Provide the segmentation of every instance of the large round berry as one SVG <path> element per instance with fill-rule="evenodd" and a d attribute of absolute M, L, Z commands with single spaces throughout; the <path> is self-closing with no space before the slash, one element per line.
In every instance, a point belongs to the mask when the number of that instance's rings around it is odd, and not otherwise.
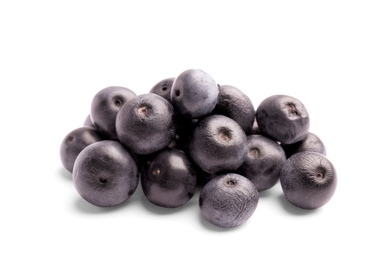
<path fill-rule="evenodd" d="M 91 127 L 84 126 L 73 130 L 67 134 L 61 143 L 60 148 L 60 155 L 61 161 L 65 169 L 71 173 L 73 172 L 74 163 L 76 158 L 83 149 L 89 145 L 95 142 L 99 141 L 104 140 L 104 138 L 99 131 Z"/>
<path fill-rule="evenodd" d="M 283 191 L 286 198 L 289 202 L 297 207 L 305 209 L 313 209 L 318 208 L 326 204 L 332 197 L 335 191 L 337 184 L 337 177 L 335 168 L 332 164 L 324 155 L 314 152 L 299 152 L 287 159 L 280 172 L 280 180 Z"/>
<path fill-rule="evenodd" d="M 289 144 L 297 142 L 303 139 L 308 133 L 310 124 L 309 115 L 304 105 L 297 99 L 293 97 L 285 95 L 274 95 L 267 98 L 261 102 L 256 111 L 256 118 L 258 125 L 261 134 L 271 138 L 284 144 Z"/>
<path fill-rule="evenodd" d="M 112 87 L 107 87 L 99 91 L 94 97 L 92 101 L 91 108 L 90 116 L 94 126 L 105 135 L 110 139 L 117 139 L 117 136 L 115 126 L 116 117 L 118 112 L 123 105 L 125 103 L 135 97 L 136 95 L 133 91 L 127 88 L 123 87 L 115 86 L 110 86 Z"/>
<path fill-rule="evenodd" d="M 196 164 L 203 170 L 211 174 L 233 172 L 243 163 L 245 154 L 247 149 L 247 138 L 241 127 L 232 119 L 221 115 L 211 115 L 200 121 L 195 129 L 189 144 L 189 154 Z"/>
<path fill-rule="evenodd" d="M 174 115 L 174 108 L 167 100 L 156 94 L 152 93 L 148 93 L 136 97 L 124 104 L 117 116 L 116 125 L 117 134 L 120 142 L 126 146 L 131 151 L 138 154 L 150 154 L 166 147 L 172 140 L 174 138 L 176 129 Z"/>
<path fill-rule="evenodd" d="M 143 191 L 147 199 L 154 204 L 164 207 L 173 208 L 181 206 L 188 202 L 192 198 L 196 191 L 196 182 L 197 184 L 196 172 L 184 152 L 176 149 L 167 149 L 160 152 L 148 162 L 141 176 L 141 182 Z"/>
<path fill-rule="evenodd" d="M 202 70 L 196 69 L 191 69 L 183 72 L 177 77 L 173 83 L 171 91 L 171 101 L 178 113 L 187 117 L 194 118 L 199 118 L 210 114 L 217 104 L 219 91 L 217 84 L 211 76 Z"/>
<path fill-rule="evenodd" d="M 106 140 L 91 144 L 81 151 L 75 162 L 73 176 L 73 181 L 76 189 L 83 199 L 94 205 L 102 207 L 111 207 L 122 203 L 128 199 L 135 192 L 139 179 L 137 166 L 133 158 L 127 150 L 117 141 Z"/>
<path fill-rule="evenodd" d="M 210 180 L 203 188 L 200 194 L 199 200 L 199 204 L 202 216 L 208 221 L 213 224 L 220 227 L 227 228 L 238 226 L 242 224 L 252 216 L 257 206 L 259 198 L 258 192 L 254 184 L 246 178 L 240 175 L 232 173 L 229 174 L 218 176 Z"/>
<path fill-rule="evenodd" d="M 269 189 L 275 185 L 279 179 L 280 170 L 286 159 L 285 153 L 278 143 L 266 137 L 259 135 L 251 135 L 247 137 L 248 141 L 248 150 L 245 156 L 244 162 L 236 172 L 246 177 L 254 183 L 259 192 Z"/>

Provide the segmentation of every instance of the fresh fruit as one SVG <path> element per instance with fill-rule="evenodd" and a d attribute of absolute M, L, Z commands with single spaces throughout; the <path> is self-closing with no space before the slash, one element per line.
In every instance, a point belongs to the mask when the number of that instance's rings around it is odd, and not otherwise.
<path fill-rule="evenodd" d="M 155 84 L 149 92 L 150 93 L 154 93 L 164 98 L 170 102 L 171 102 L 171 89 L 175 78 L 171 77 L 173 78 L 170 78 L 164 79 Z"/>
<path fill-rule="evenodd" d="M 61 143 L 60 154 L 63 165 L 72 175 L 75 188 L 82 198 L 95 206 L 110 207 L 121 204 L 132 196 L 140 179 L 144 196 L 150 202 L 167 210 L 185 205 L 192 199 L 197 189 L 201 189 L 199 200 L 201 215 L 212 224 L 224 228 L 239 226 L 252 216 L 257 206 L 260 192 L 270 189 L 280 182 L 285 199 L 297 207 L 305 209 L 314 209 L 325 205 L 332 197 L 336 189 L 337 179 L 335 168 L 327 158 L 325 146 L 319 137 L 309 132 L 310 122 L 309 114 L 300 100 L 286 95 L 275 95 L 265 98 L 255 109 L 249 97 L 237 88 L 230 85 L 218 85 L 210 75 L 200 69 L 190 69 L 184 71 L 174 78 L 166 78 L 158 82 L 145 94 L 137 95 L 125 87 L 110 87 L 100 90 L 92 99 L 90 114 L 85 118 L 84 126 L 69 133 Z"/>
<path fill-rule="evenodd" d="M 302 140 L 308 133 L 310 124 L 309 115 L 304 105 L 297 99 L 293 97 L 285 95 L 273 95 L 263 100 L 258 107 L 256 111 L 256 118 L 258 125 L 261 134 L 271 138 L 284 144 L 291 144 Z"/>
<path fill-rule="evenodd" d="M 218 176 L 207 182 L 201 191 L 199 199 L 199 205 L 202 216 L 208 221 L 213 224 L 220 227 L 227 228 L 238 226 L 242 224 L 252 216 L 257 206 L 259 198 L 259 194 L 254 184 L 246 178 L 240 175 L 232 173 Z"/>
<path fill-rule="evenodd" d="M 189 144 L 189 154 L 196 164 L 203 170 L 211 174 L 234 172 L 244 161 L 244 157 L 247 150 L 247 138 L 241 127 L 232 119 L 222 115 L 211 115 L 200 121 L 195 129 Z"/>
<path fill-rule="evenodd" d="M 60 158 L 63 165 L 65 169 L 71 173 L 73 172 L 74 163 L 79 153 L 86 147 L 91 144 L 105 139 L 95 128 L 83 126 L 73 130 L 65 136 L 60 146 Z"/>
<path fill-rule="evenodd" d="M 128 148 L 132 152 L 139 154 L 150 154 L 163 149 L 171 142 L 175 135 L 176 129 L 174 115 L 174 110 L 172 106 L 167 100 L 156 94 L 152 93 L 140 95 L 125 103 L 117 115 L 116 126 L 117 135 L 120 142 Z"/>
<path fill-rule="evenodd" d="M 234 120 L 239 124 L 246 134 L 250 134 L 255 120 L 255 110 L 250 98 L 237 88 L 233 86 L 227 85 L 220 85 L 219 92 L 219 97 L 217 105 L 212 113 L 217 114 L 224 115 Z"/>
<path fill-rule="evenodd" d="M 284 195 L 289 202 L 297 207 L 304 209 L 316 209 L 326 204 L 332 197 L 335 192 L 337 184 L 337 177 L 336 170 L 332 164 L 324 155 L 314 152 L 299 152 L 288 158 L 281 169 L 280 176 L 280 180 Z"/>
<path fill-rule="evenodd" d="M 284 150 L 287 158 L 296 153 L 305 151 L 309 151 L 321 153 L 321 154 L 326 155 L 326 148 L 324 144 L 318 136 L 310 132 L 309 132 L 304 139 L 298 142 L 291 144 L 287 144 L 281 146 Z"/>
<path fill-rule="evenodd" d="M 132 156 L 119 142 L 110 140 L 104 140 L 90 145 L 80 152 L 75 162 L 73 176 L 73 182 L 77 191 L 87 202 L 100 207 L 111 207 L 123 203 L 133 194 L 137 187 L 139 178 L 137 166 Z"/>
<path fill-rule="evenodd" d="M 110 139 L 117 139 L 115 124 L 117 114 L 121 107 L 128 101 L 134 98 L 136 95 L 133 91 L 127 88 L 123 87 L 115 86 L 111 86 L 103 89 L 96 93 L 92 101 L 91 105 L 91 109 L 90 113 L 91 119 L 96 128 Z"/>
<path fill-rule="evenodd" d="M 191 163 L 183 151 L 175 149 L 166 149 L 159 152 L 154 158 L 149 161 L 141 175 L 141 182 L 143 191 L 147 199 L 154 204 L 160 206 L 170 208 L 174 208 L 182 206 L 192 198 L 196 191 L 196 173 Z"/>
<path fill-rule="evenodd" d="M 197 69 L 190 69 L 183 72 L 174 80 L 171 91 L 171 101 L 177 113 L 192 118 L 199 118 L 210 114 L 217 104 L 219 91 L 216 83 L 212 77 L 204 71 Z"/>
<path fill-rule="evenodd" d="M 259 135 L 250 135 L 247 137 L 248 149 L 244 162 L 236 172 L 246 177 L 254 183 L 259 192 L 272 188 L 276 184 L 279 179 L 280 170 L 286 159 L 283 149 L 274 141 L 266 137 Z"/>

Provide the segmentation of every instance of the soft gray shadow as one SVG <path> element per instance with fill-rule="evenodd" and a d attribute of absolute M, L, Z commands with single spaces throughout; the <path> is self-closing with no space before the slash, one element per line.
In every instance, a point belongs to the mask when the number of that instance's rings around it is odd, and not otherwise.
<path fill-rule="evenodd" d="M 302 209 L 297 207 L 293 205 L 285 198 L 284 194 L 280 194 L 282 195 L 279 195 L 278 199 L 283 208 L 289 213 L 293 215 L 299 216 L 306 215 L 310 215 L 314 214 L 318 212 L 318 209 Z"/>
<path fill-rule="evenodd" d="M 71 173 L 68 171 L 63 167 L 61 167 L 58 171 L 59 175 L 64 179 L 68 181 L 72 181 L 72 173 Z"/>
<path fill-rule="evenodd" d="M 242 228 L 242 226 L 246 224 L 245 222 L 239 226 L 230 228 L 223 228 L 210 223 L 210 222 L 205 219 L 202 215 L 200 211 L 198 213 L 198 217 L 201 224 L 204 228 L 210 230 L 214 232 L 232 232 L 238 230 Z"/>
<path fill-rule="evenodd" d="M 87 214 L 104 214 L 116 211 L 124 207 L 130 203 L 130 199 L 125 202 L 119 205 L 111 207 L 100 207 L 93 205 L 86 201 L 81 197 L 78 197 L 75 201 L 75 207 L 77 210 L 78 211 Z"/>

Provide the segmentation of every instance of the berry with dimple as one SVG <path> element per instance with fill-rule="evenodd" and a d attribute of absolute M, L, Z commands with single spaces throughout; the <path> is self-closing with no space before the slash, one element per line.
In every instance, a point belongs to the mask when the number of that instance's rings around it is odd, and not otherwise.
<path fill-rule="evenodd" d="M 127 147 L 132 152 L 139 154 L 150 154 L 163 149 L 173 140 L 176 132 L 176 125 L 174 115 L 174 110 L 172 106 L 167 100 L 156 94 L 152 93 L 140 95 L 125 103 L 119 113 L 118 113 L 116 121 L 116 128 L 119 141 Z"/>
<path fill-rule="evenodd" d="M 256 120 L 261 134 L 280 142 L 283 144 L 291 144 L 300 141 L 305 138 L 308 133 L 310 124 L 309 114 L 301 101 L 293 97 L 285 95 L 273 95 L 263 100 L 258 107 L 256 111 Z"/>
<path fill-rule="evenodd" d="M 254 184 L 246 178 L 240 175 L 232 173 L 218 176 L 206 183 L 200 194 L 199 201 L 199 205 L 202 216 L 208 221 L 213 224 L 220 227 L 227 228 L 235 227 L 241 225 L 251 217 L 257 206 L 259 198 L 259 194 Z"/>
<path fill-rule="evenodd" d="M 305 209 L 316 209 L 326 204 L 332 197 L 335 191 L 337 184 L 337 177 L 336 170 L 333 165 L 324 155 L 314 152 L 299 152 L 288 158 L 281 169 L 280 176 L 280 180 L 284 195 L 289 202 L 297 207 Z"/>
<path fill-rule="evenodd" d="M 247 137 L 248 149 L 247 154 L 246 152 L 244 162 L 236 172 L 246 177 L 254 183 L 259 192 L 272 188 L 276 184 L 279 179 L 280 170 L 286 159 L 283 149 L 275 141 L 260 135 L 251 135 Z"/>
<path fill-rule="evenodd" d="M 219 89 L 214 79 L 210 75 L 203 71 L 198 69 L 190 69 L 183 72 L 174 80 L 171 91 L 171 101 L 176 110 L 176 112 L 187 117 L 194 118 L 198 118 L 203 117 L 211 113 L 215 107 L 218 101 Z"/>
<path fill-rule="evenodd" d="M 117 139 L 117 136 L 115 126 L 116 117 L 118 112 L 125 103 L 135 97 L 137 96 L 133 91 L 127 88 L 123 87 L 115 86 L 111 86 L 103 89 L 96 93 L 92 100 L 90 116 L 93 124 L 98 130 L 110 139 Z"/>
<path fill-rule="evenodd" d="M 243 162 L 247 147 L 247 137 L 242 129 L 233 119 L 220 115 L 210 115 L 199 122 L 195 129 L 189 144 L 189 154 L 196 164 L 204 171 L 212 174 L 232 172 L 238 169 Z"/>

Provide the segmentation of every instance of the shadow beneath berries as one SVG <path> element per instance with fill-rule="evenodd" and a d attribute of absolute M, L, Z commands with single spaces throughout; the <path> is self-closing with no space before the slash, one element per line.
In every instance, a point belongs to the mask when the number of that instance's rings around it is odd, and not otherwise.
<path fill-rule="evenodd" d="M 64 179 L 68 181 L 72 181 L 72 173 L 71 173 L 68 171 L 63 167 L 61 167 L 58 172 L 59 172 L 59 175 Z"/>
<path fill-rule="evenodd" d="M 318 211 L 318 209 L 311 209 L 313 210 L 303 209 L 299 208 L 293 205 L 285 198 L 284 194 L 280 194 L 282 195 L 279 195 L 278 199 L 283 208 L 289 213 L 293 215 L 300 216 L 305 215 L 309 215 L 316 214 Z"/>

